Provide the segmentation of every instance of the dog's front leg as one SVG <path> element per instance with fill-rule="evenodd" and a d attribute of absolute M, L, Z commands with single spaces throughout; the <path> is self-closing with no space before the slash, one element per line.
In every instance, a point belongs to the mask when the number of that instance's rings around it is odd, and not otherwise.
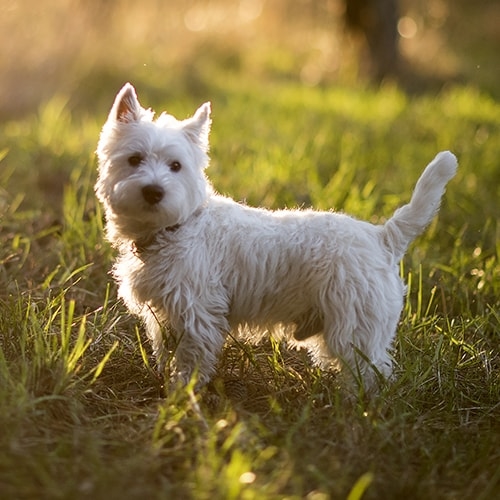
<path fill-rule="evenodd" d="M 186 326 L 178 338 L 177 346 L 175 350 L 173 371 L 171 373 L 171 383 L 176 384 L 187 385 L 194 375 L 196 378 L 196 388 L 198 389 L 207 384 L 214 375 L 218 359 L 222 351 L 225 340 L 225 331 L 221 329 L 220 320 L 210 324 L 205 321 L 195 321 L 193 325 Z"/>

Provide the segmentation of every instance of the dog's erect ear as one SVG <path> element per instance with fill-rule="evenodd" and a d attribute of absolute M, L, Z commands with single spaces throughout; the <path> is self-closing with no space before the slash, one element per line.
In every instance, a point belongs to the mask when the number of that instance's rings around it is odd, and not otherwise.
<path fill-rule="evenodd" d="M 117 95 L 109 116 L 109 120 L 118 121 L 124 123 L 128 123 L 139 120 L 143 111 L 143 110 L 139 102 L 134 88 L 130 83 L 126 83 Z"/>
<path fill-rule="evenodd" d="M 183 121 L 183 129 L 190 140 L 199 146 L 205 151 L 207 151 L 209 147 L 209 136 L 211 120 L 210 118 L 211 108 L 210 101 L 200 106 L 193 117 Z"/>

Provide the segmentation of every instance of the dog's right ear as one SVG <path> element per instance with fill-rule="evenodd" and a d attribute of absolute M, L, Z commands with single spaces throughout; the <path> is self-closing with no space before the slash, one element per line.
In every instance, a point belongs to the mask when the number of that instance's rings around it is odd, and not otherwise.
<path fill-rule="evenodd" d="M 130 83 L 126 83 L 119 92 L 116 97 L 113 106 L 109 115 L 108 120 L 121 122 L 124 123 L 128 123 L 140 120 L 143 110 L 138 100 L 136 92 L 134 88 Z"/>

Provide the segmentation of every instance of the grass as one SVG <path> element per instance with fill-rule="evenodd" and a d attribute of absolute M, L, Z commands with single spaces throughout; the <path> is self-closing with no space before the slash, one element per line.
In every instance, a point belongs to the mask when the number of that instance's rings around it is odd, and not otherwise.
<path fill-rule="evenodd" d="M 107 109 L 100 110 L 98 117 L 73 112 L 60 96 L 45 103 L 34 116 L 1 124 L 6 143 L 1 159 L 0 284 L 0 489 L 3 498 L 194 498 L 199 499 L 358 498 L 493 498 L 500 489 L 500 301 L 498 202 L 500 135 L 498 103 L 470 87 L 451 88 L 438 95 L 409 98 L 392 86 L 381 90 L 307 89 L 291 82 L 268 85 L 265 93 L 243 81 L 219 83 L 211 79 L 206 97 L 213 100 L 212 166 L 208 172 L 218 190 L 249 202 L 274 207 L 299 205 L 341 209 L 376 222 L 390 215 L 408 196 L 421 170 L 439 149 L 450 148 L 460 157 L 459 173 L 449 186 L 439 218 L 411 248 L 400 269 L 410 287 L 395 346 L 398 379 L 373 399 L 344 397 L 334 374 L 318 372 L 303 354 L 271 341 L 256 347 L 229 342 L 211 391 L 191 397 L 184 391 L 169 393 L 156 375 L 142 329 L 116 299 L 115 288 L 107 275 L 113 254 L 102 238 L 102 214 L 94 199 L 95 161 L 92 153 Z M 199 103 L 187 95 L 164 106 L 183 117 L 191 113 Z"/>

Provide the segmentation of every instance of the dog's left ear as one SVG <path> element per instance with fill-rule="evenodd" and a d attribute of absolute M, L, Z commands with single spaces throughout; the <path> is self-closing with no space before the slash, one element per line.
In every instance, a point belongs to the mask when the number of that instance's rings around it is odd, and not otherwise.
<path fill-rule="evenodd" d="M 114 121 L 125 123 L 131 123 L 129 122 L 139 121 L 144 110 L 139 103 L 135 89 L 130 83 L 126 83 L 119 92 L 116 97 L 108 119 Z"/>
<path fill-rule="evenodd" d="M 183 129 L 189 139 L 200 147 L 205 153 L 209 148 L 209 136 L 211 121 L 210 117 L 211 109 L 210 101 L 203 104 L 203 105 L 199 107 L 194 116 L 188 119 L 183 121 Z"/>

